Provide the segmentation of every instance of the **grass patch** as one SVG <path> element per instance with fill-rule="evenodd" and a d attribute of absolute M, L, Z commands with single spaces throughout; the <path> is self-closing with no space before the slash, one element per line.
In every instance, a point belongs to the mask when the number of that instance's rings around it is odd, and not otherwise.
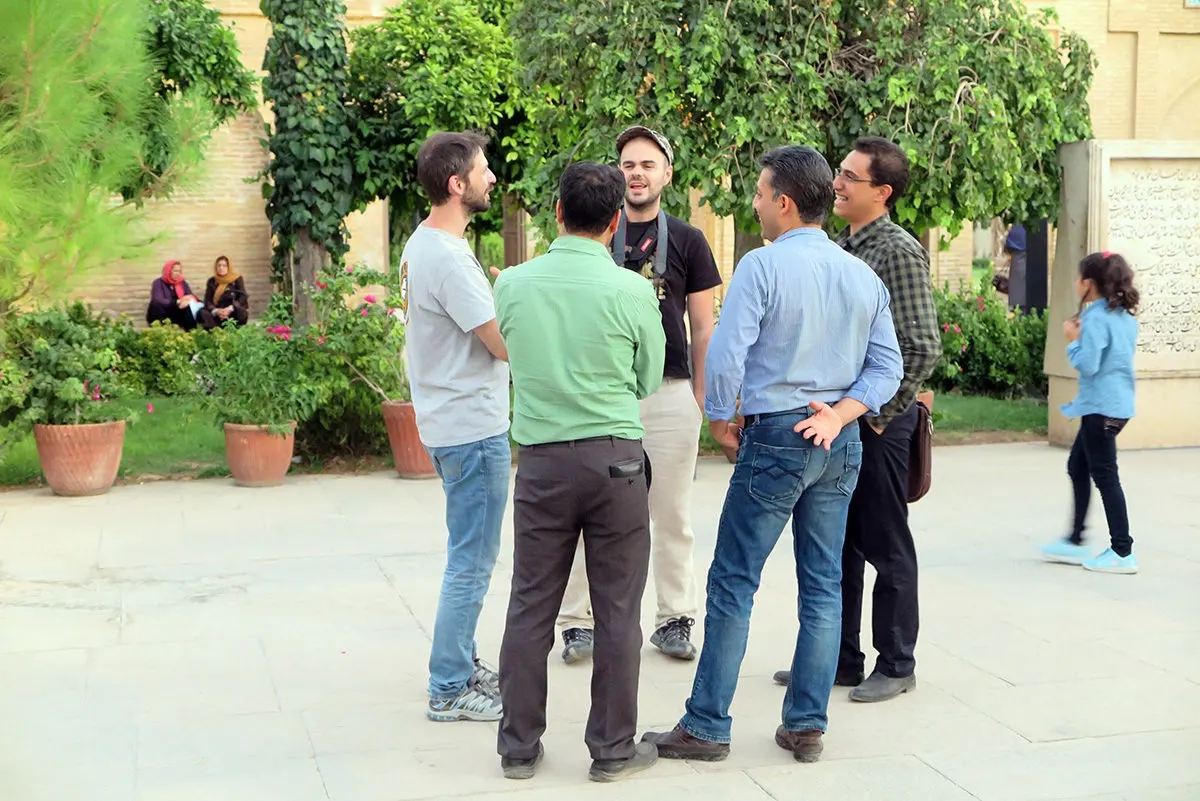
<path fill-rule="evenodd" d="M 999 441 L 1046 436 L 1048 426 L 1046 401 L 1034 399 L 1021 399 L 1007 400 L 987 397 L 952 394 L 937 394 L 934 403 L 934 420 L 935 440 L 937 444 L 960 443 L 973 440 L 986 441 Z M 700 443 L 701 454 L 718 456 L 722 453 L 711 436 L 706 422 L 701 430 Z"/>
<path fill-rule="evenodd" d="M 140 477 L 193 476 L 209 477 L 228 475 L 225 460 L 223 432 L 207 414 L 200 411 L 196 403 L 188 399 L 162 397 L 152 399 L 154 413 L 146 413 L 146 399 L 125 399 L 120 405 L 139 413 L 137 421 L 127 426 L 119 478 L 127 479 Z M 31 435 L 11 447 L 0 467 L 0 486 L 17 486 L 41 483 L 42 477 L 34 440 Z"/>

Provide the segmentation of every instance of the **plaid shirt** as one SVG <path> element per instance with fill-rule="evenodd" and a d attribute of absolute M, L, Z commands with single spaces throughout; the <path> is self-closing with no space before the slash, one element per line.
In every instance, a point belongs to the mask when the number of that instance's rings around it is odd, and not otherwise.
<path fill-rule="evenodd" d="M 933 298 L 928 253 L 914 238 L 885 214 L 851 236 L 849 226 L 835 240 L 849 253 L 866 262 L 881 278 L 891 297 L 891 308 L 904 365 L 904 376 L 895 397 L 882 408 L 879 416 L 867 420 L 877 427 L 883 427 L 908 410 L 922 386 L 932 373 L 942 355 L 940 330 Z"/>

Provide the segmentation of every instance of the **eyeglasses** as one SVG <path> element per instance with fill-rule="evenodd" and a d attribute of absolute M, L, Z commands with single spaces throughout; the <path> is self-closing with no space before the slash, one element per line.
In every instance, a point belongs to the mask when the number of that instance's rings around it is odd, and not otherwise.
<path fill-rule="evenodd" d="M 844 169 L 840 169 L 837 175 L 843 179 L 843 180 L 854 183 L 866 183 L 871 184 L 872 182 L 870 178 L 865 178 L 857 176 Z"/>

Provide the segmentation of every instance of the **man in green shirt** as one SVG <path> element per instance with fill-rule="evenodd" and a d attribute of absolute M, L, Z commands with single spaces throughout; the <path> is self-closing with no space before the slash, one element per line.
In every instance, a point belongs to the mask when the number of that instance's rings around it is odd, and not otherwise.
<path fill-rule="evenodd" d="M 658 757 L 654 745 L 635 742 L 642 635 L 640 613 L 650 557 L 648 486 L 638 401 L 658 389 L 664 372 L 665 336 L 656 295 L 649 281 L 614 264 L 608 245 L 619 224 L 626 181 L 615 167 L 583 162 L 569 166 L 561 177 L 557 212 L 561 232 L 546 255 L 500 273 L 494 287 L 498 323 L 507 347 L 515 392 L 512 436 L 520 446 L 514 500 L 515 547 L 510 601 L 500 660 L 504 707 L 497 745 L 506 778 L 531 778 L 543 754 L 541 737 L 546 728 L 547 658 L 555 639 L 555 625 L 581 532 L 597 628 L 591 706 L 585 737 L 593 762 L 588 778 L 611 782 L 651 766 Z"/>

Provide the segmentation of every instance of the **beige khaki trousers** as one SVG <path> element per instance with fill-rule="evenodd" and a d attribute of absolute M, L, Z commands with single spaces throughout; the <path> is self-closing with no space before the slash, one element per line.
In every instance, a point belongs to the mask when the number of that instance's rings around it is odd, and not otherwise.
<path fill-rule="evenodd" d="M 651 530 L 651 565 L 657 597 L 656 628 L 677 617 L 697 617 L 696 580 L 693 562 L 694 536 L 691 524 L 691 496 L 695 474 L 702 414 L 695 401 L 690 381 L 686 379 L 665 379 L 658 390 L 640 403 L 640 417 L 645 430 L 642 444 L 651 462 L 651 484 L 649 495 Z M 590 630 L 594 627 L 581 537 L 578 545 L 558 621 L 561 629 L 578 628 Z"/>

